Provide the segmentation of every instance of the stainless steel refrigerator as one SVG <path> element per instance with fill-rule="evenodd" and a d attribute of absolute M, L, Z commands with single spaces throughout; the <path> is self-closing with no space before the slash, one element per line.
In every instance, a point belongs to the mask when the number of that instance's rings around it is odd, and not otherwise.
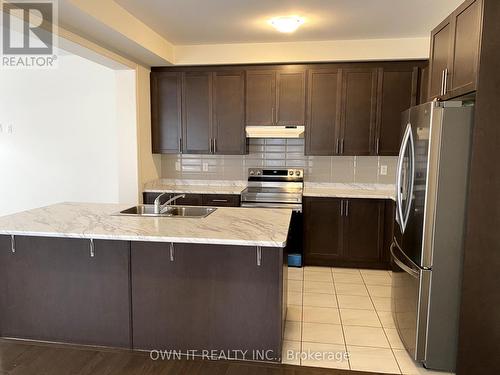
<path fill-rule="evenodd" d="M 407 350 L 415 360 L 423 363 L 425 367 L 438 370 L 454 371 L 457 351 L 459 310 L 462 270 L 466 204 L 473 110 L 472 106 L 455 102 L 432 102 L 414 107 L 403 113 L 403 127 L 404 131 L 396 173 L 396 228 L 391 250 L 393 265 L 392 292 L 392 313 L 400 336 Z"/>

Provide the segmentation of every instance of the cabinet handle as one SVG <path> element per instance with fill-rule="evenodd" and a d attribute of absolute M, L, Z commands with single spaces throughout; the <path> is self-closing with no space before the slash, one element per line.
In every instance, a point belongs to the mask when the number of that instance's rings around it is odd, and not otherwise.
<path fill-rule="evenodd" d="M 339 141 L 340 141 L 338 137 L 336 140 L 336 144 L 335 153 L 338 154 L 340 153 L 339 146 Z"/>
<path fill-rule="evenodd" d="M 340 211 L 340 215 L 342 216 L 344 215 L 343 208 L 344 204 L 344 200 L 341 200 Z"/>
<path fill-rule="evenodd" d="M 221 202 L 226 203 L 229 201 L 226 199 L 213 199 L 210 201 L 215 202 Z"/>
<path fill-rule="evenodd" d="M 183 151 L 182 142 L 182 138 L 179 138 L 179 153 L 182 153 Z"/>
<path fill-rule="evenodd" d="M 90 257 L 93 258 L 95 257 L 95 247 L 94 240 L 92 239 L 90 239 Z"/>
<path fill-rule="evenodd" d="M 215 154 L 217 151 L 216 137 L 215 139 L 214 137 L 213 142 L 213 153 Z"/>
<path fill-rule="evenodd" d="M 260 267 L 262 263 L 262 250 L 260 246 L 257 246 L 256 249 L 257 262 L 257 266 L 259 266 Z"/>
<path fill-rule="evenodd" d="M 443 91 L 443 95 L 446 95 L 448 87 L 447 88 L 448 84 L 448 68 L 445 68 L 444 73 L 444 78 Z"/>
<path fill-rule="evenodd" d="M 346 202 L 345 216 L 347 217 L 349 214 L 349 200 L 344 201 Z"/>
<path fill-rule="evenodd" d="M 379 155 L 379 149 L 380 139 L 381 138 L 377 137 L 376 142 L 376 155 Z"/>
<path fill-rule="evenodd" d="M 444 82 L 445 70 L 443 70 L 442 73 L 441 82 L 441 86 L 440 95 L 444 95 Z"/>
<path fill-rule="evenodd" d="M 344 138 L 342 138 L 341 141 L 341 149 L 340 154 L 343 154 L 344 152 Z"/>
<path fill-rule="evenodd" d="M 272 117 L 271 122 L 274 126 L 275 122 L 276 124 L 275 119 L 275 109 L 276 108 L 272 107 Z"/>
<path fill-rule="evenodd" d="M 172 243 L 174 242 L 170 243 L 170 261 L 173 262 L 174 260 L 174 243 Z"/>
<path fill-rule="evenodd" d="M 14 235 L 11 235 L 11 250 L 13 254 L 16 252 L 15 237 Z"/>

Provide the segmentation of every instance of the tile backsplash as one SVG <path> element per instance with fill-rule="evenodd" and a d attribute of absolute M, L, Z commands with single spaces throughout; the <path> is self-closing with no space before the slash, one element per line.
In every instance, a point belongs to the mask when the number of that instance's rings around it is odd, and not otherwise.
<path fill-rule="evenodd" d="M 305 180 L 309 182 L 342 183 L 374 183 L 387 184 L 394 183 L 397 157 L 359 156 L 355 157 L 343 156 L 304 156 L 304 139 L 249 139 L 249 155 L 222 156 L 218 155 L 194 155 L 180 154 L 162 155 L 162 178 L 175 179 L 220 180 L 246 180 L 248 167 L 290 167 L 305 168 Z M 387 166 L 387 175 L 381 175 L 381 166 Z"/>

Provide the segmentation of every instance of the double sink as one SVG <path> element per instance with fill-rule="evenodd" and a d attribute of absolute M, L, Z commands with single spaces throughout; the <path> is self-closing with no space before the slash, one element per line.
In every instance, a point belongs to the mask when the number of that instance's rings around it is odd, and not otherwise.
<path fill-rule="evenodd" d="M 217 208 L 211 207 L 185 206 L 170 206 L 166 207 L 162 213 L 155 213 L 155 205 L 137 205 L 121 211 L 116 215 L 125 216 L 148 217 L 174 217 L 197 218 L 204 218 L 212 213 L 217 210 Z"/>

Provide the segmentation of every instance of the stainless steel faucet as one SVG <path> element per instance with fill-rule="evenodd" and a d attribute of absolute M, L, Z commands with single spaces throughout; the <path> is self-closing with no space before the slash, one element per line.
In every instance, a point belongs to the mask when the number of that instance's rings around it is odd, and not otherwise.
<path fill-rule="evenodd" d="M 185 194 L 177 195 L 173 197 L 168 200 L 162 205 L 160 202 L 161 198 L 165 195 L 170 193 L 162 193 L 155 199 L 154 204 L 154 212 L 155 214 L 159 214 L 163 213 L 165 209 L 178 199 L 183 198 L 185 198 Z"/>

